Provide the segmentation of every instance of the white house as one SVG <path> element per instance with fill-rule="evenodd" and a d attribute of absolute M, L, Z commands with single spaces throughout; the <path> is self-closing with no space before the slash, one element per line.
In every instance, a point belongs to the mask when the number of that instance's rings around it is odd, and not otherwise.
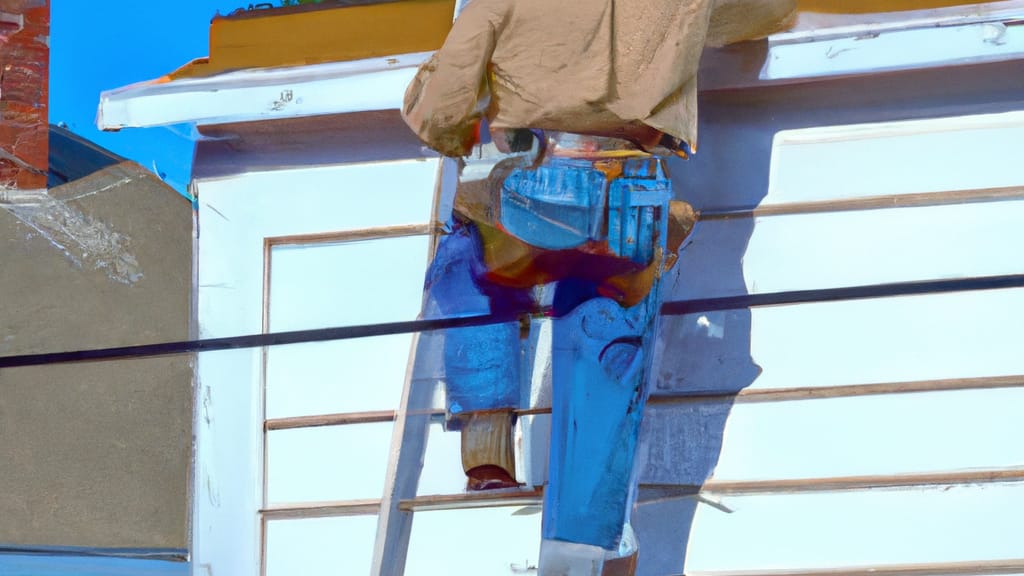
<path fill-rule="evenodd" d="M 795 29 L 759 42 L 705 53 L 702 74 L 700 151 L 692 160 L 670 164 L 679 195 L 701 211 L 701 223 L 684 248 L 666 296 L 655 388 L 645 423 L 641 496 L 633 517 L 641 540 L 640 573 L 645 575 L 1024 574 L 1024 357 L 1018 344 L 1024 320 L 1024 186 L 1024 48 L 1024 2 L 865 1 L 809 0 Z M 196 284 L 200 338 L 411 321 L 420 313 L 423 274 L 451 201 L 456 165 L 421 147 L 397 114 L 405 85 L 441 39 L 455 3 L 428 0 L 350 7 L 324 5 L 251 11 L 213 21 L 210 56 L 165 78 L 104 93 L 98 122 L 105 130 L 191 122 L 198 128 L 191 190 L 198 202 Z M 399 332 L 385 336 L 204 353 L 198 362 L 192 557 L 193 574 L 530 574 L 538 548 L 543 460 L 544 393 L 533 394 L 521 417 L 524 474 L 534 486 L 514 493 L 464 494 L 456 435 L 442 434 L 429 337 Z M 376 39 L 338 33 L 342 22 Z M 429 28 L 438 27 L 414 42 L 404 32 Z"/>

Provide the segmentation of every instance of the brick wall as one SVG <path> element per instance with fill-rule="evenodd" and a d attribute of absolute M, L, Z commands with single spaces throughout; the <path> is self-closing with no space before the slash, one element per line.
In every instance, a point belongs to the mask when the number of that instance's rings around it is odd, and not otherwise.
<path fill-rule="evenodd" d="M 48 125 L 48 82 L 50 9 L 48 0 L 0 0 L 0 187 L 13 187 L 23 189 L 46 188 Z"/>

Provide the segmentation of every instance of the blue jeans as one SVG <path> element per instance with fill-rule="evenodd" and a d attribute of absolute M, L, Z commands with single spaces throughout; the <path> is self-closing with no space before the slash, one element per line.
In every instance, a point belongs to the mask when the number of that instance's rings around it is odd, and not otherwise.
<path fill-rule="evenodd" d="M 587 159 L 549 157 L 540 167 L 514 170 L 502 181 L 500 228 L 524 243 L 556 256 L 543 264 L 546 276 L 556 281 L 552 360 L 553 395 L 549 479 L 545 495 L 543 537 L 615 549 L 627 521 L 635 486 L 633 468 L 643 408 L 647 398 L 651 359 L 660 306 L 660 267 L 664 256 L 671 185 L 656 158 L 610 160 L 604 166 Z M 514 321 L 494 325 L 448 330 L 445 336 L 445 378 L 450 428 L 457 427 L 458 413 L 517 408 L 521 393 L 519 323 Z M 427 276 L 426 290 L 443 315 L 528 311 L 532 305 L 529 287 L 504 285 L 489 278 L 481 237 L 474 222 L 457 219 L 441 242 Z M 623 261 L 635 270 L 654 269 L 650 287 L 640 301 L 627 307 L 602 295 L 603 273 L 592 266 L 578 267 L 578 258 L 591 257 L 596 250 L 609 262 Z"/>

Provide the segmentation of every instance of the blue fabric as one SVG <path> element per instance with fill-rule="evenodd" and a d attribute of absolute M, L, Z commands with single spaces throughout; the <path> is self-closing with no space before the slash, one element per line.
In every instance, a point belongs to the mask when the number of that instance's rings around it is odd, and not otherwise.
<path fill-rule="evenodd" d="M 543 538 L 598 546 L 610 550 L 618 545 L 624 523 L 628 520 L 634 486 L 634 464 L 643 410 L 649 392 L 648 381 L 660 300 L 660 291 L 657 285 L 642 303 L 627 309 L 606 298 L 593 299 L 577 307 L 570 315 L 553 320 L 553 394 L 548 486 L 544 498 Z"/>
<path fill-rule="evenodd" d="M 501 223 L 508 232 L 533 246 L 550 250 L 574 248 L 592 239 L 601 239 L 606 199 L 605 175 L 587 163 L 556 161 L 533 169 L 517 169 L 511 172 L 503 183 L 501 191 Z"/>
<path fill-rule="evenodd" d="M 635 178 L 620 178 L 611 183 L 609 193 L 608 240 L 611 250 L 617 255 L 645 265 L 653 258 L 657 237 L 667 238 L 667 206 L 670 196 L 670 186 L 666 180 L 646 180 Z"/>
<path fill-rule="evenodd" d="M 623 174 L 609 183 L 604 173 L 595 168 L 592 160 L 554 156 L 545 159 L 544 164 L 535 168 L 519 168 L 512 171 L 501 185 L 501 224 L 511 234 L 530 245 L 549 250 L 559 250 L 577 247 L 588 241 L 608 240 L 613 253 L 640 263 L 648 263 L 653 256 L 654 236 L 666 236 L 667 210 L 661 210 L 661 219 L 654 218 L 658 208 L 666 205 L 671 195 L 671 184 L 658 160 L 644 157 L 622 160 Z"/>
<path fill-rule="evenodd" d="M 447 411 L 451 416 L 466 412 L 517 407 L 520 398 L 519 323 L 514 321 L 495 325 L 451 329 L 445 332 L 444 355 Z M 426 287 L 428 295 L 440 313 L 446 316 L 455 316 L 485 313 L 502 313 L 528 309 L 532 302 L 527 291 L 500 286 L 486 281 L 478 236 L 472 225 L 455 222 L 450 233 L 441 239 L 433 262 L 427 272 Z M 454 420 L 451 428 L 458 428 L 458 422 Z"/>
<path fill-rule="evenodd" d="M 635 486 L 634 463 L 641 419 L 647 396 L 652 351 L 661 301 L 660 274 L 644 300 L 629 309 L 598 295 L 597 280 L 572 276 L 558 280 L 553 303 L 556 315 L 553 328 L 553 408 L 548 486 L 545 492 L 543 537 L 612 549 L 618 545 L 630 508 Z M 622 161 L 623 175 L 609 182 L 590 160 L 549 157 L 540 168 L 514 170 L 502 186 L 502 223 L 508 232 L 532 245 L 551 250 L 570 248 L 591 240 L 608 240 L 610 249 L 619 257 L 645 266 L 665 247 L 671 186 L 657 159 L 639 158 Z M 444 340 L 448 413 L 516 407 L 520 394 L 520 347 L 518 322 L 448 331 Z M 494 285 L 486 280 L 480 240 L 472 224 L 456 223 L 440 244 L 426 283 L 431 296 L 445 315 L 521 310 L 529 306 L 529 291 Z"/>

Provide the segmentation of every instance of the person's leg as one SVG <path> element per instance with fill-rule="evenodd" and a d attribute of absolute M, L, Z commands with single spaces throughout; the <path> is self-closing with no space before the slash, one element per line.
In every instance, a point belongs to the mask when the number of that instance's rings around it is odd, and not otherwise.
<path fill-rule="evenodd" d="M 518 320 L 498 324 L 447 330 L 444 337 L 444 360 L 448 430 L 462 430 L 463 468 L 468 476 L 468 489 L 486 489 L 516 486 L 512 433 L 514 414 L 520 395 L 520 329 Z M 427 274 L 426 285 L 431 308 L 445 316 L 454 316 L 508 311 L 527 306 L 528 296 L 522 291 L 491 285 L 483 277 L 479 240 L 472 224 L 455 222 L 450 233 L 442 238 Z"/>
<path fill-rule="evenodd" d="M 608 298 L 598 298 L 587 301 L 565 316 L 554 320 L 553 347 L 553 417 L 548 490 L 544 507 L 551 510 L 550 521 L 546 523 L 544 536 L 611 548 L 617 547 L 626 516 L 633 472 L 633 463 L 646 391 L 659 296 L 653 290 L 643 302 L 626 310 Z"/>
<path fill-rule="evenodd" d="M 636 483 L 634 465 L 643 410 L 647 395 L 661 299 L 660 281 L 666 246 L 669 192 L 667 182 L 659 170 L 649 174 L 630 174 L 609 183 L 609 245 L 617 255 L 653 269 L 649 276 L 638 275 L 624 287 L 639 295 L 631 306 L 606 297 L 586 299 L 590 291 L 578 282 L 565 282 L 566 295 L 554 297 L 563 314 L 567 305 L 579 304 L 554 321 L 552 426 L 548 485 L 545 492 L 541 574 L 585 574 L 598 567 L 606 574 L 631 574 L 639 550 L 628 525 Z M 631 286 L 643 278 L 643 285 Z"/>

